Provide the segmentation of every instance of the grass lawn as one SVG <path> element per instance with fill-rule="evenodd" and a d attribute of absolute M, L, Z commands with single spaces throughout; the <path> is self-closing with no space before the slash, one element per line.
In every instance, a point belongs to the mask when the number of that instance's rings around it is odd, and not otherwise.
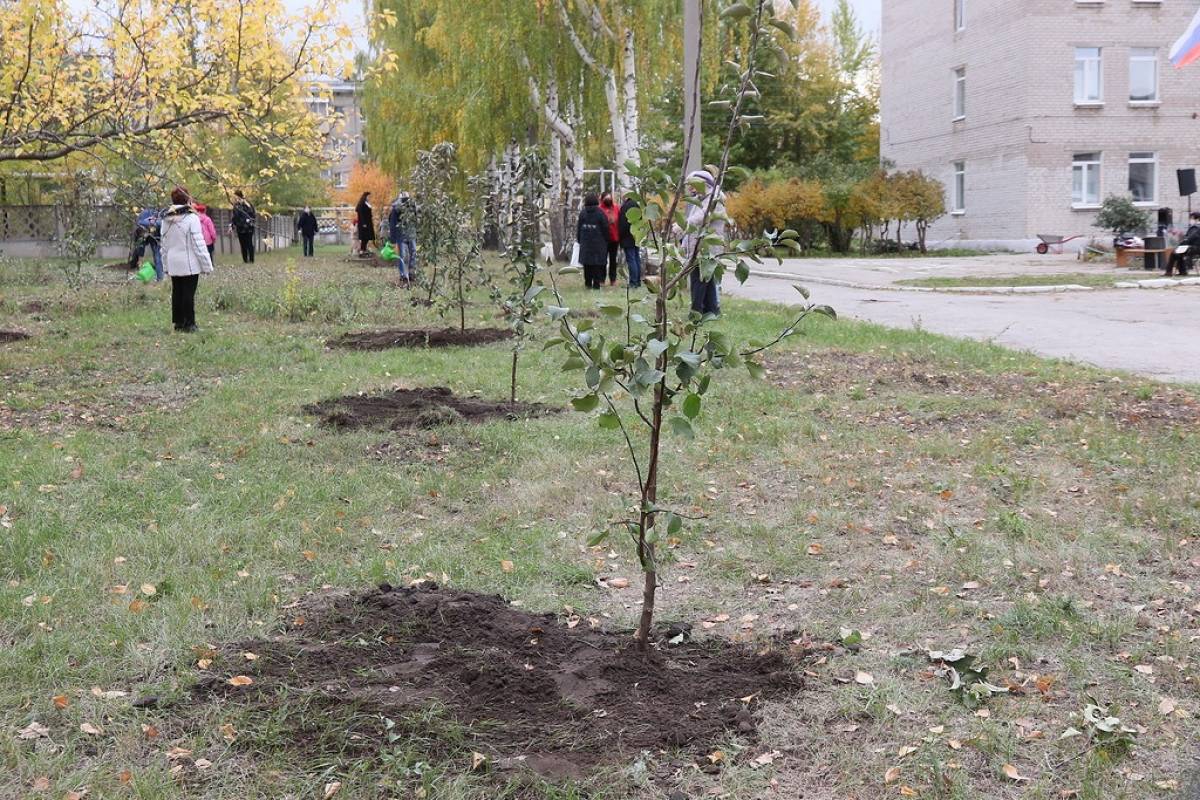
<path fill-rule="evenodd" d="M 1118 282 L 1125 281 L 1138 280 L 1148 277 L 1157 277 L 1158 273 L 1137 274 L 1113 273 L 1064 273 L 1062 274 L 994 276 L 934 277 L 898 281 L 896 285 L 938 288 L 963 287 L 1054 286 L 1071 284 L 1099 288 L 1110 288 Z"/>
<path fill-rule="evenodd" d="M 617 435 L 580 413 L 407 433 L 323 428 L 301 408 L 318 400 L 384 388 L 434 386 L 507 399 L 508 346 L 364 352 L 325 349 L 325 339 L 354 330 L 438 325 L 431 311 L 411 305 L 390 271 L 344 262 L 339 248 L 299 262 L 268 253 L 255 266 L 227 263 L 199 286 L 197 336 L 170 332 L 168 287 L 127 283 L 119 272 L 97 271 L 84 291 L 67 290 L 53 267 L 25 261 L 0 265 L 0 329 L 22 329 L 33 338 L 0 345 L 0 797 L 203 798 L 532 798 L 798 797 L 815 798 L 1171 798 L 1186 786 L 1200 756 L 1200 396 L 1195 391 L 1035 358 L 992 346 L 852 322 L 815 320 L 769 359 L 766 380 L 718 373 L 693 440 L 667 439 L 661 495 L 677 507 L 702 506 L 710 513 L 667 544 L 659 619 L 695 622 L 695 632 L 765 646 L 775 637 L 803 652 L 804 691 L 757 706 L 758 735 L 709 742 L 719 769 L 696 769 L 697 753 L 651 752 L 573 782 L 472 769 L 473 752 L 488 752 L 487 726 L 458 725 L 437 707 L 388 735 L 385 720 L 365 714 L 351 722 L 378 738 L 368 755 L 346 732 L 357 707 L 327 714 L 311 694 L 281 692 L 267 708 L 193 699 L 192 688 L 208 674 L 256 670 L 254 662 L 226 663 L 233 642 L 267 639 L 294 625 L 299 601 L 418 579 L 505 597 L 528 609 L 630 630 L 639 609 L 636 561 L 623 545 L 587 548 L 586 537 L 624 511 L 633 481 Z M 521 356 L 520 399 L 564 406 L 573 387 L 558 352 L 533 346 Z M 990 684 L 1008 690 L 973 702 L 958 697 L 926 652 L 959 648 L 978 657 Z M 784 308 L 729 299 L 720 325 L 740 338 L 765 337 L 790 321 Z M 1109 738 L 1083 715 L 1092 697 L 1121 723 Z M 504 324 L 480 295 L 468 316 L 473 326 Z M 586 309 L 597 297 L 573 289 L 568 301 Z M 843 646 L 843 628 L 862 633 L 861 646 Z M 156 708 L 132 708 L 132 699 L 161 697 Z"/>

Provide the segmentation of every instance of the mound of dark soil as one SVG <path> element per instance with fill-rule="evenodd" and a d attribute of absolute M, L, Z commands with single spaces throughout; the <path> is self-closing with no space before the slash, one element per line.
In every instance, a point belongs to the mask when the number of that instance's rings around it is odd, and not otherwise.
<path fill-rule="evenodd" d="M 664 647 L 643 654 L 628 648 L 630 635 L 589 629 L 586 622 L 573 627 L 551 615 L 532 616 L 497 598 L 427 586 L 400 590 L 383 584 L 378 590 L 326 600 L 324 607 L 306 609 L 302 623 L 271 639 L 243 641 L 221 651 L 231 673 L 214 675 L 195 687 L 195 696 L 201 701 L 217 699 L 277 710 L 281 698 L 296 697 L 320 701 L 307 708 L 353 708 L 361 729 L 348 732 L 365 750 L 381 740 L 382 720 L 404 720 L 433 706 L 466 737 L 428 746 L 477 750 L 502 765 L 523 765 L 550 777 L 580 777 L 592 769 L 644 751 L 683 749 L 705 755 L 728 734 L 754 735 L 754 704 L 800 690 L 804 681 L 782 651 L 756 652 L 723 642 Z M 228 681 L 233 674 L 248 674 L 254 683 L 238 689 Z M 258 656 L 251 663 L 242 658 L 245 651 Z"/>
<path fill-rule="evenodd" d="M 25 340 L 31 338 L 30 335 L 24 332 L 12 330 L 0 330 L 0 344 Z"/>
<path fill-rule="evenodd" d="M 457 396 L 447 387 L 412 389 L 398 389 L 375 395 L 347 396 L 305 406 L 305 412 L 319 417 L 324 425 L 343 429 L 376 428 L 399 430 L 430 428 L 459 422 L 481 423 L 496 419 L 520 420 L 556 413 L 560 410 L 541 404 L 487 400 L 479 398 Z"/>
<path fill-rule="evenodd" d="M 510 339 L 513 333 L 506 329 L 486 328 L 462 330 L 449 328 L 440 330 L 404 329 L 350 333 L 327 341 L 327 347 L 369 351 L 395 348 L 473 346 L 489 344 Z"/>

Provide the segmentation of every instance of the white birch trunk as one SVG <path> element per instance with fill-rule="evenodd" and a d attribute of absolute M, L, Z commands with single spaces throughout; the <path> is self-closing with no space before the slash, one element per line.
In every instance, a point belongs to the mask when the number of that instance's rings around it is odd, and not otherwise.
<path fill-rule="evenodd" d="M 563 176 L 563 138 L 551 127 L 551 133 L 548 151 L 548 181 L 550 185 L 548 196 L 550 207 L 548 216 L 552 249 L 557 254 L 562 252 L 565 240 L 564 223 L 564 216 L 561 209 L 566 199 L 566 189 Z M 548 121 L 550 116 L 560 118 L 559 108 L 560 104 L 557 82 L 552 78 L 547 85 L 546 109 Z"/>
<path fill-rule="evenodd" d="M 636 163 L 640 163 L 640 117 L 638 103 L 638 87 L 635 42 L 633 29 L 626 30 L 623 52 L 624 124 L 626 135 L 626 143 L 630 158 Z M 629 187 L 622 185 L 623 189 Z"/>

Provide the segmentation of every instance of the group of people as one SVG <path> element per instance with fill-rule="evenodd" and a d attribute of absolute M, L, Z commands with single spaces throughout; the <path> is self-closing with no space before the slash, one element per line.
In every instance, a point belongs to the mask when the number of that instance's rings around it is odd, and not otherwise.
<path fill-rule="evenodd" d="M 618 273 L 617 255 L 619 250 L 624 252 L 630 287 L 640 287 L 642 283 L 642 264 L 641 251 L 634 237 L 629 219 L 630 210 L 638 207 L 633 198 L 628 198 L 618 207 L 612 193 L 606 192 L 600 196 L 587 194 L 577 224 L 576 239 L 579 249 L 578 260 L 584 272 L 587 289 L 598 290 L 604 285 L 606 274 L 610 286 L 615 286 Z M 719 292 L 716 279 L 702 280 L 697 251 L 704 236 L 697 232 L 707 218 L 709 231 L 720 236 L 724 234 L 726 218 L 723 195 L 715 177 L 707 170 L 696 170 L 687 177 L 686 188 L 692 199 L 687 212 L 687 224 L 692 233 L 679 231 L 685 258 L 697 265 L 690 275 L 691 307 L 698 314 L 719 314 Z"/>
<path fill-rule="evenodd" d="M 408 192 L 401 192 L 388 208 L 387 225 L 387 242 L 391 245 L 401 281 L 409 284 L 415 276 L 416 254 L 416 205 Z M 374 209 L 371 203 L 371 192 L 364 191 L 355 207 L 355 215 L 352 221 L 355 237 L 352 247 L 352 254 L 363 258 L 368 255 L 370 246 L 375 242 L 377 236 Z"/>
<path fill-rule="evenodd" d="M 638 205 L 629 197 L 619 208 L 612 193 L 606 192 L 601 196 L 587 194 L 578 220 L 576 238 L 579 248 L 579 263 L 583 266 L 586 288 L 597 290 L 604 285 L 607 264 L 607 278 L 610 286 L 615 286 L 618 275 L 618 251 L 624 251 L 628 275 L 628 283 L 631 288 L 640 287 L 642 282 L 640 249 L 633 236 L 627 213 Z"/>
<path fill-rule="evenodd" d="M 166 274 L 162 255 L 163 237 L 162 225 L 164 213 L 157 209 L 144 209 L 138 216 L 129 261 L 129 269 L 137 269 L 138 264 L 149 250 L 154 269 L 156 282 L 161 282 Z M 213 221 L 207 212 L 207 207 L 203 204 L 196 203 L 193 207 L 201 226 L 203 240 L 211 263 L 216 239 L 216 229 Z"/>
<path fill-rule="evenodd" d="M 216 226 L 205 204 L 196 202 L 184 187 L 176 187 L 171 193 L 171 205 L 164 209 L 145 209 L 138 215 L 130 258 L 130 267 L 135 269 L 148 250 L 154 266 L 156 282 L 170 277 L 172 290 L 172 321 L 175 331 L 190 333 L 198 331 L 195 315 L 195 296 L 200 275 L 212 273 L 214 269 L 214 250 L 217 237 Z M 253 206 L 239 189 L 234 194 L 230 231 L 238 237 L 244 263 L 254 263 L 257 215 Z"/>

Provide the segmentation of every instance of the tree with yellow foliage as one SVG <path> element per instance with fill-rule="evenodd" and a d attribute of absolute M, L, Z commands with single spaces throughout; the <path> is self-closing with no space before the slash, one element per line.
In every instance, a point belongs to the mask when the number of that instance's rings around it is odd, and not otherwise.
<path fill-rule="evenodd" d="M 304 78 L 342 70 L 340 40 L 348 41 L 350 32 L 336 22 L 334 0 L 321 0 L 302 14 L 289 14 L 279 0 L 98 0 L 82 15 L 65 0 L 8 0 L 0 5 L 0 165 L 39 164 L 81 158 L 98 166 L 121 164 L 169 180 L 198 173 L 227 189 L 270 179 L 322 150 L 316 118 L 304 107 L 311 95 Z M 246 140 L 262 156 L 253 175 L 243 174 L 221 157 L 225 141 Z"/>
<path fill-rule="evenodd" d="M 395 178 L 388 174 L 379 166 L 373 162 L 363 161 L 354 165 L 348 178 L 346 187 L 337 191 L 336 200 L 343 204 L 353 206 L 357 203 L 363 192 L 370 192 L 372 204 L 376 210 L 377 217 L 382 218 L 386 217 L 386 208 L 396 197 L 398 184 Z"/>

